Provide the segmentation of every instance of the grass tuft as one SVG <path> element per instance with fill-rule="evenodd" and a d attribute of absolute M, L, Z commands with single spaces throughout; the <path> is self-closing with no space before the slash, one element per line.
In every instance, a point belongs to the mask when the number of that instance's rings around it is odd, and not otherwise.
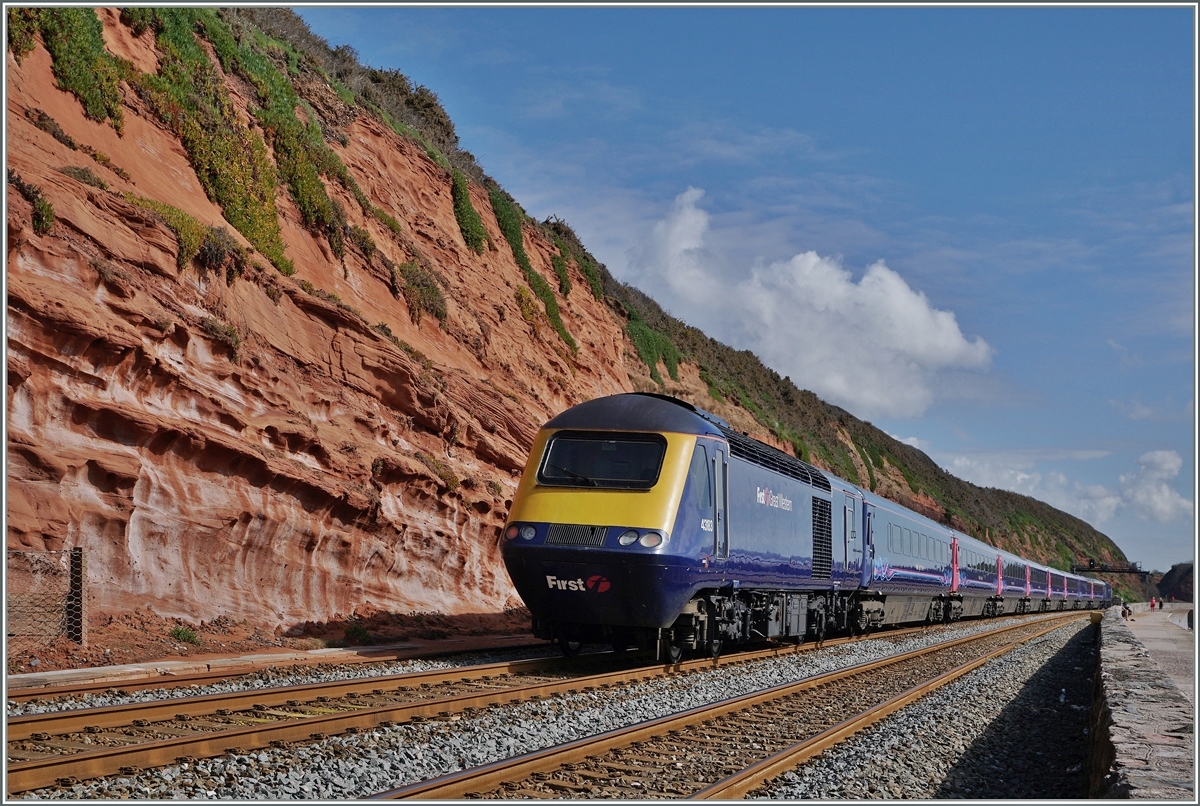
<path fill-rule="evenodd" d="M 43 235 L 49 232 L 55 220 L 54 210 L 50 202 L 46 200 L 39 187 L 27 183 L 10 167 L 7 171 L 7 181 L 15 186 L 24 198 L 32 204 L 32 225 L 36 234 Z"/>
<path fill-rule="evenodd" d="M 82 183 L 104 190 L 108 190 L 108 185 L 101 179 L 90 169 L 86 167 L 68 166 L 64 166 L 58 169 L 60 172 Z"/>
<path fill-rule="evenodd" d="M 181 642 L 188 643 L 199 646 L 202 642 L 196 632 L 190 628 L 185 626 L 176 626 L 169 631 L 170 636 Z"/>

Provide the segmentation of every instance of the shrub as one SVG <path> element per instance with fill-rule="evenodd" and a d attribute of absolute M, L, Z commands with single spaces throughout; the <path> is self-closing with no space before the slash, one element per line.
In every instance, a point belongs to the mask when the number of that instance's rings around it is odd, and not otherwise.
<path fill-rule="evenodd" d="M 199 646 L 202 642 L 194 630 L 185 626 L 176 626 L 170 630 L 169 635 L 179 641 Z"/>
<path fill-rule="evenodd" d="M 177 267 L 183 269 L 187 267 L 199 251 L 207 234 L 206 228 L 192 216 L 170 205 L 126 192 L 123 197 L 130 203 L 154 213 L 173 231 L 179 241 L 179 250 L 177 254 Z"/>
<path fill-rule="evenodd" d="M 559 291 L 565 298 L 569 294 L 571 287 L 567 266 L 568 250 L 565 244 L 560 239 L 555 238 L 555 244 L 559 251 L 559 255 L 552 255 L 551 260 L 552 266 L 559 279 Z"/>
<path fill-rule="evenodd" d="M 521 286 L 515 290 L 514 294 L 519 310 L 523 319 L 527 322 L 535 325 L 540 315 L 532 296 L 525 287 Z"/>
<path fill-rule="evenodd" d="M 547 316 L 555 330 L 573 353 L 577 352 L 577 344 L 562 322 L 557 302 L 553 291 L 547 282 L 533 270 L 523 245 L 522 230 L 523 213 L 498 187 L 490 190 L 490 198 L 499 227 L 508 242 L 516 260 L 534 293 L 544 304 Z"/>
<path fill-rule="evenodd" d="M 452 195 L 454 212 L 466 245 L 478 254 L 483 254 L 486 237 L 486 233 L 480 217 L 471 202 L 468 182 L 460 171 L 455 168 L 452 172 Z"/>
<path fill-rule="evenodd" d="M 161 8 L 152 10 L 160 57 L 159 75 L 141 75 L 136 85 L 160 119 L 181 140 L 208 198 L 222 207 L 226 219 L 285 275 L 294 273 L 293 263 L 285 256 L 275 203 L 277 176 L 261 137 L 240 124 L 227 90 L 193 33 L 198 23 L 221 44 L 213 43 L 219 52 L 228 42 L 215 34 L 222 26 L 210 9 Z"/>
<path fill-rule="evenodd" d="M 10 167 L 7 171 L 7 181 L 15 186 L 24 198 L 32 204 L 32 224 L 36 234 L 43 235 L 50 231 L 55 219 L 54 211 L 51 204 L 43 195 L 39 187 L 27 183 Z"/>
<path fill-rule="evenodd" d="M 661 386 L 664 382 L 656 369 L 660 359 L 666 364 L 670 377 L 678 382 L 678 362 L 683 358 L 669 336 L 653 329 L 645 322 L 634 308 L 625 306 L 630 318 L 626 326 L 626 331 L 634 345 L 639 357 L 650 370 L 651 378 Z"/>
<path fill-rule="evenodd" d="M 87 117 L 100 122 L 109 121 L 118 134 L 123 132 L 123 115 L 118 81 L 125 78 L 132 79 L 135 71 L 130 64 L 114 57 L 105 48 L 102 35 L 102 25 L 92 8 L 63 7 L 43 9 L 39 17 L 41 34 L 52 59 L 52 68 L 60 88 L 73 93 L 82 104 Z"/>
<path fill-rule="evenodd" d="M 247 258 L 245 251 L 225 227 L 210 227 L 206 232 L 198 253 L 201 265 L 206 269 L 216 271 L 225 270 L 225 279 L 227 284 L 231 284 L 245 269 Z"/>
<path fill-rule="evenodd" d="M 69 166 L 65 166 L 57 169 L 62 173 L 82 183 L 104 190 L 108 190 L 108 185 L 102 180 L 90 169 L 86 167 Z"/>
<path fill-rule="evenodd" d="M 206 317 L 201 324 L 203 329 L 210 337 L 231 347 L 235 362 L 237 357 L 237 351 L 240 344 L 240 337 L 235 327 L 210 317 Z"/>
<path fill-rule="evenodd" d="M 355 244 L 364 255 L 369 262 L 377 251 L 377 247 L 370 234 L 366 229 L 358 226 L 352 226 L 350 233 L 350 241 Z"/>
<path fill-rule="evenodd" d="M 397 265 L 385 258 L 385 264 L 390 271 L 392 292 L 395 297 L 403 296 L 409 308 L 411 319 L 418 326 L 424 313 L 431 313 L 441 324 L 445 321 L 447 314 L 446 302 L 435 274 L 429 269 L 415 262 L 408 262 Z"/>
<path fill-rule="evenodd" d="M 415 457 L 433 471 L 434 473 L 448 490 L 453 490 L 457 488 L 461 482 L 458 476 L 447 466 L 437 459 L 422 452 L 416 452 Z"/>
<path fill-rule="evenodd" d="M 597 267 L 593 260 L 586 254 L 581 254 L 576 256 L 578 265 L 582 273 L 588 281 L 591 290 L 594 297 L 599 300 L 604 298 L 603 284 Z"/>
<path fill-rule="evenodd" d="M 493 495 L 498 497 L 502 495 L 503 489 L 501 485 L 496 481 L 490 478 L 486 483 L 486 487 Z"/>
<path fill-rule="evenodd" d="M 48 133 L 58 141 L 73 150 L 77 150 L 78 145 L 61 127 L 54 119 L 40 109 L 32 108 L 24 110 L 26 117 L 38 128 Z M 10 14 L 14 11 L 10 8 Z"/>
<path fill-rule="evenodd" d="M 33 50 L 36 45 L 36 38 L 41 26 L 41 16 L 44 9 L 32 8 L 21 8 L 7 7 L 8 21 L 8 47 L 19 65 L 23 57 Z"/>
<path fill-rule="evenodd" d="M 344 639 L 347 644 L 352 645 L 370 645 L 374 644 L 374 638 L 362 623 L 356 620 L 352 620 L 348 622 L 344 632 Z"/>
<path fill-rule="evenodd" d="M 152 10 L 148 8 L 131 8 L 127 7 L 121 9 L 120 18 L 121 22 L 131 28 L 135 37 L 139 37 L 145 33 L 145 31 L 155 23 L 154 15 Z"/>

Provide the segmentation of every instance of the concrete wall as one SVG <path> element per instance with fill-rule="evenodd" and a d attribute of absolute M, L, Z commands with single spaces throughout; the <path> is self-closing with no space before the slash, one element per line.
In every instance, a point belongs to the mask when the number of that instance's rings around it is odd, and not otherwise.
<path fill-rule="evenodd" d="M 1185 612 L 1193 608 L 1193 603 L 1189 602 L 1166 602 L 1162 608 L 1165 612 L 1180 611 Z M 1136 603 L 1129 603 L 1128 606 L 1133 613 L 1138 613 L 1149 612 L 1149 602 L 1138 602 Z M 1160 608 L 1155 607 L 1156 611 Z"/>
<path fill-rule="evenodd" d="M 1099 656 L 1091 723 L 1090 796 L 1094 798 L 1131 798 L 1195 802 L 1194 779 L 1194 715 L 1193 706 L 1125 624 L 1117 606 L 1106 610 L 1099 628 Z M 1130 605 L 1135 612 L 1149 611 L 1146 602 Z M 1181 609 L 1184 613 L 1192 606 L 1186 602 L 1165 609 Z"/>

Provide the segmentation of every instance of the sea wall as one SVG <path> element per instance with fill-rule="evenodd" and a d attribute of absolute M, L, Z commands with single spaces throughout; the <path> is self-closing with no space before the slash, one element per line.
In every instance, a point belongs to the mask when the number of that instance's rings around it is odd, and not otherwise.
<path fill-rule="evenodd" d="M 1100 649 L 1090 732 L 1090 797 L 1195 801 L 1193 753 L 1194 743 L 1194 706 L 1126 625 L 1118 606 L 1105 611 L 1100 627 Z M 1148 604 L 1140 603 L 1131 606 L 1135 613 L 1148 610 Z M 1176 603 L 1166 609 L 1187 609 L 1191 605 Z"/>

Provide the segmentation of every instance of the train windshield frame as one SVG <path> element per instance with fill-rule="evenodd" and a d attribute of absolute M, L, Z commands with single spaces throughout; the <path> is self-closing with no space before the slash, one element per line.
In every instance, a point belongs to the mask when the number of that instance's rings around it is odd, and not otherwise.
<path fill-rule="evenodd" d="M 649 490 L 657 484 L 665 458 L 668 441 L 660 434 L 632 432 L 597 432 L 564 430 L 554 433 L 547 442 L 537 474 L 537 483 L 548 486 L 632 490 Z"/>

